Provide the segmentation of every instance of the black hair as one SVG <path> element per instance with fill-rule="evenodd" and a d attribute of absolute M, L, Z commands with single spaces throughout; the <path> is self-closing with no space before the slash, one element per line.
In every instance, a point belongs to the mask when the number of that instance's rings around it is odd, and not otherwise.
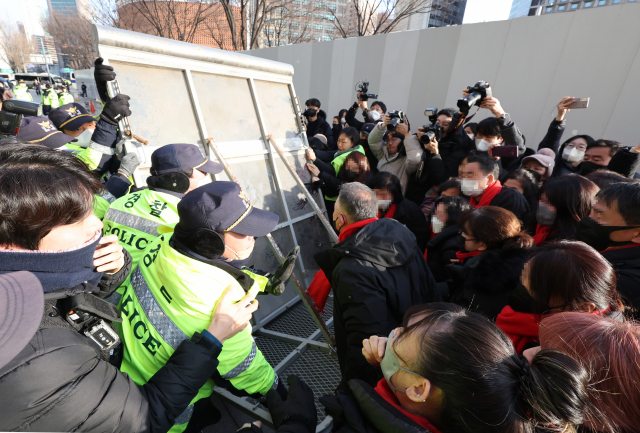
<path fill-rule="evenodd" d="M 344 109 L 342 109 L 339 111 L 339 115 L 336 117 L 340 120 L 343 116 L 343 115 L 347 113 L 348 110 Z"/>
<path fill-rule="evenodd" d="M 616 289 L 616 276 L 613 267 L 599 252 L 582 242 L 562 240 L 564 241 L 550 242 L 534 250 L 528 262 L 529 290 L 536 304 L 531 306 L 534 314 L 546 314 L 552 309 L 561 308 L 565 311 L 580 311 L 579 303 L 590 302 L 595 304 L 597 310 L 603 310 L 610 306 L 613 311 L 623 310 L 619 295 Z"/>
<path fill-rule="evenodd" d="M 469 200 L 459 196 L 449 196 L 447 197 L 439 197 L 435 200 L 434 207 L 434 213 L 435 215 L 435 210 L 440 203 L 444 204 L 446 209 L 447 219 L 445 222 L 445 226 L 451 226 L 455 225 L 458 219 L 462 213 L 469 211 L 472 209 L 471 205 L 469 204 Z"/>
<path fill-rule="evenodd" d="M 610 156 L 614 156 L 623 146 L 622 144 L 616 141 L 612 140 L 599 139 L 590 144 L 587 145 L 587 150 L 598 147 L 606 147 L 610 148 Z"/>
<path fill-rule="evenodd" d="M 504 176 L 501 182 L 504 185 L 507 180 L 517 180 L 522 186 L 523 194 L 529 205 L 531 210 L 537 209 L 538 205 L 538 187 L 536 178 L 530 171 L 523 169 L 518 169 L 511 172 Z"/>
<path fill-rule="evenodd" d="M 372 189 L 385 189 L 391 193 L 393 197 L 393 204 L 398 204 L 403 201 L 402 185 L 398 177 L 392 173 L 380 171 L 376 174 L 367 182 L 367 186 Z"/>
<path fill-rule="evenodd" d="M 305 102 L 305 106 L 314 106 L 318 108 L 318 110 L 321 106 L 321 105 L 320 101 L 316 98 L 310 98 Z"/>
<path fill-rule="evenodd" d="M 375 101 L 371 104 L 371 108 L 372 108 L 377 105 L 382 109 L 383 113 L 386 113 L 387 111 L 387 107 L 385 103 L 381 101 Z"/>
<path fill-rule="evenodd" d="M 608 186 L 615 183 L 629 183 L 634 181 L 618 173 L 605 169 L 599 169 L 586 175 L 585 177 L 593 182 L 601 189 L 603 189 Z"/>
<path fill-rule="evenodd" d="M 476 162 L 479 166 L 482 173 L 486 176 L 493 174 L 494 178 L 498 180 L 499 174 L 499 166 L 496 160 L 493 159 L 487 155 L 482 153 L 478 153 L 474 154 L 470 154 L 467 158 L 467 164 Z"/>
<path fill-rule="evenodd" d="M 561 156 L 566 145 L 576 139 L 580 138 L 585 140 L 587 144 L 587 149 L 595 143 L 595 139 L 588 135 L 576 135 L 571 137 L 564 142 L 563 142 L 558 151 L 559 156 L 560 154 Z"/>
<path fill-rule="evenodd" d="M 438 425 L 445 426 L 447 432 L 502 433 L 532 433 L 537 423 L 544 426 L 552 425 L 559 430 L 583 423 L 583 412 L 588 403 L 587 387 L 589 374 L 578 362 L 563 352 L 552 350 L 542 350 L 534 356 L 531 365 L 515 352 L 512 342 L 497 326 L 480 314 L 468 311 L 460 306 L 444 303 L 430 303 L 411 307 L 405 315 L 401 332 L 391 345 L 396 348 L 403 339 L 416 335 L 412 342 L 416 343 L 417 357 L 404 360 L 396 353 L 409 369 L 429 381 L 441 394 L 437 415 Z M 409 326 L 411 319 L 418 320 Z"/>
<path fill-rule="evenodd" d="M 614 200 L 617 204 L 617 210 L 624 220 L 626 224 L 633 226 L 640 225 L 640 183 L 637 181 L 626 183 L 616 183 L 609 185 L 596 194 L 596 200 L 604 200 L 608 207 L 612 207 Z"/>
<path fill-rule="evenodd" d="M 451 108 L 446 108 L 439 110 L 437 113 L 436 118 L 440 116 L 440 115 L 444 115 L 448 117 L 453 118 L 458 111 L 458 110 Z"/>
<path fill-rule="evenodd" d="M 440 193 L 441 193 L 446 190 L 452 188 L 456 188 L 461 191 L 461 182 L 459 178 L 453 177 L 443 182 L 438 186 Z"/>
<path fill-rule="evenodd" d="M 477 133 L 477 129 L 478 123 L 472 122 L 468 122 L 470 123 L 465 123 L 463 126 L 463 128 L 465 128 L 469 127 L 472 131 L 474 135 Z"/>
<path fill-rule="evenodd" d="M 83 162 L 70 153 L 56 151 L 40 145 L 19 143 L 0 146 L 0 245 L 10 246 L 30 250 L 37 250 L 43 238 L 54 228 L 79 222 L 92 212 L 93 195 L 105 189 L 100 182 Z"/>
<path fill-rule="evenodd" d="M 498 119 L 495 117 L 490 117 L 480 121 L 477 125 L 476 130 L 476 134 L 481 134 L 485 136 L 492 136 L 501 137 L 500 125 Z"/>
<path fill-rule="evenodd" d="M 551 227 L 551 232 L 556 232 L 553 239 L 575 239 L 575 234 L 579 221 L 585 217 L 589 216 L 598 188 L 593 182 L 581 176 L 574 174 L 570 174 L 548 179 L 539 190 L 540 198 L 543 193 L 546 195 L 548 202 L 556 208 L 556 217 L 554 222 Z"/>
<path fill-rule="evenodd" d="M 360 134 L 358 130 L 354 127 L 346 127 L 348 128 L 343 128 L 340 132 L 339 136 L 344 134 L 345 135 L 352 141 L 354 148 L 358 145 L 360 138 Z"/>

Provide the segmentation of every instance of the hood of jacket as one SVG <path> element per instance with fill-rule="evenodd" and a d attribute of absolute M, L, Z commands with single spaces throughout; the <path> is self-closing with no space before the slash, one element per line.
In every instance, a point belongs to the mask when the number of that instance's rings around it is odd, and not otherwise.
<path fill-rule="evenodd" d="M 397 221 L 388 218 L 384 218 L 370 223 L 343 241 L 337 244 L 332 248 L 319 253 L 314 256 L 317 262 L 322 266 L 321 262 L 327 263 L 330 267 L 334 267 L 343 257 L 351 257 L 369 262 L 387 268 L 401 266 L 413 259 L 416 247 L 416 238 L 407 228 Z"/>
<path fill-rule="evenodd" d="M 469 288 L 482 293 L 497 294 L 512 290 L 519 284 L 524 265 L 528 258 L 530 253 L 530 249 L 512 248 L 507 249 L 493 249 L 485 251 L 481 254 L 468 260 L 465 264 L 461 274 L 465 288 Z"/>

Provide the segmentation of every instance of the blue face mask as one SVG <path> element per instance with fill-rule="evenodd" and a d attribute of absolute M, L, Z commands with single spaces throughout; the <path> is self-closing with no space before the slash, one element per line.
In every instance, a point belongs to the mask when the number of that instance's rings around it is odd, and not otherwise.
<path fill-rule="evenodd" d="M 420 377 L 422 377 L 421 375 L 405 368 L 401 366 L 398 359 L 391 349 L 391 342 L 394 335 L 394 330 L 392 330 L 388 338 L 386 345 L 385 353 L 381 362 L 380 366 L 386 381 L 392 391 L 398 391 L 406 394 L 406 390 L 402 390 L 395 387 L 391 382 L 391 377 L 400 370 L 402 370 Z M 429 396 L 424 396 L 424 401 Z"/>

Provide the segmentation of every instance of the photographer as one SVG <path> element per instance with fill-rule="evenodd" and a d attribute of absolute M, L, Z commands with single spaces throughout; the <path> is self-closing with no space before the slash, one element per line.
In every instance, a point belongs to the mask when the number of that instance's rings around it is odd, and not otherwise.
<path fill-rule="evenodd" d="M 438 135 L 434 136 L 428 143 L 423 143 L 423 137 L 425 133 L 425 128 L 418 128 L 417 139 L 423 151 L 420 162 L 416 170 L 414 175 L 409 176 L 409 179 L 405 194 L 405 197 L 422 207 L 428 192 L 434 187 L 444 182 L 449 178 L 439 150 Z M 442 116 L 443 122 L 447 120 Z M 442 126 L 436 122 L 440 128 Z"/>
<path fill-rule="evenodd" d="M 435 155 L 439 155 L 445 170 L 443 178 L 458 177 L 458 168 L 463 160 L 475 147 L 474 141 L 469 137 L 462 127 L 451 131 L 451 124 L 458 110 L 450 108 L 441 109 L 437 114 L 437 119 L 435 123 L 443 128 L 443 132 L 442 139 L 432 143 L 436 147 L 431 147 L 429 151 Z M 419 128 L 418 137 L 422 137 L 423 128 Z M 434 163 L 439 164 L 436 160 Z"/>
<path fill-rule="evenodd" d="M 307 137 L 312 137 L 317 134 L 321 134 L 325 136 L 327 140 L 327 148 L 330 150 L 335 150 L 335 147 L 332 128 L 326 120 L 326 113 L 320 109 L 321 103 L 317 98 L 311 98 L 305 102 L 306 110 L 303 114 L 307 121 Z"/>
<path fill-rule="evenodd" d="M 381 101 L 374 101 L 371 105 L 370 109 L 367 108 L 367 100 L 362 100 L 362 92 L 358 92 L 358 99 L 347 112 L 345 117 L 346 123 L 360 131 L 365 123 L 378 123 L 382 117 L 387 113 L 387 106 Z M 354 117 L 360 107 L 363 111 L 364 122 L 361 122 Z"/>
<path fill-rule="evenodd" d="M 408 119 L 405 118 L 404 123 L 399 123 L 394 131 L 387 131 L 387 126 L 392 118 L 387 114 L 384 118 L 383 122 L 376 125 L 369 136 L 368 141 L 371 149 L 374 155 L 379 161 L 377 167 L 379 171 L 385 171 L 396 175 L 401 181 L 403 194 L 405 193 L 409 181 L 409 177 L 418 167 L 421 161 L 423 152 L 420 144 L 418 138 L 410 133 Z M 385 141 L 385 132 L 386 134 L 386 144 Z"/>

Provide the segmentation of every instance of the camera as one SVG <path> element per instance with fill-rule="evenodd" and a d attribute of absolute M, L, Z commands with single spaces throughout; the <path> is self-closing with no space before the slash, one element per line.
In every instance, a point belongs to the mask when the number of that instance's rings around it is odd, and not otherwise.
<path fill-rule="evenodd" d="M 387 130 L 390 131 L 395 131 L 398 124 L 404 124 L 406 121 L 406 117 L 403 111 L 398 110 L 392 111 L 391 111 L 386 114 L 391 118 L 390 122 L 387 125 Z"/>
<path fill-rule="evenodd" d="M 0 137 L 5 136 L 15 136 L 18 134 L 24 114 L 25 116 L 42 117 L 42 105 L 38 103 L 13 99 L 2 101 L 2 108 L 0 111 Z"/>
<path fill-rule="evenodd" d="M 428 107 L 424 112 L 425 116 L 427 116 L 431 122 L 432 123 L 436 123 L 437 119 L 438 108 L 436 107 Z"/>
<path fill-rule="evenodd" d="M 423 126 L 424 134 L 420 138 L 420 142 L 422 145 L 426 145 L 430 143 L 434 138 L 439 142 L 442 138 L 444 131 L 443 127 L 436 123 L 432 124 Z"/>
<path fill-rule="evenodd" d="M 474 105 L 480 105 L 482 100 L 487 97 L 492 97 L 492 91 L 489 84 L 486 82 L 481 80 L 472 86 L 468 87 L 469 93 L 470 94 L 465 97 L 458 99 L 457 104 L 461 111 L 466 114 Z"/>
<path fill-rule="evenodd" d="M 366 101 L 370 98 L 377 99 L 379 95 L 375 94 L 372 94 L 368 93 L 369 82 L 367 81 L 361 81 L 357 83 L 355 88 L 357 92 L 362 94 L 358 97 L 360 101 Z"/>

